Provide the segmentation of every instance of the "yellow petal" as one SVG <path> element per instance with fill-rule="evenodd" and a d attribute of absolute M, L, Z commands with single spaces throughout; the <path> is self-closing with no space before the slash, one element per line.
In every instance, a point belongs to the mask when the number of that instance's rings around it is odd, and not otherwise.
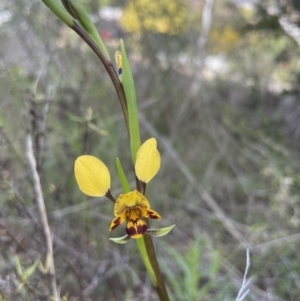
<path fill-rule="evenodd" d="M 157 149 L 157 142 L 155 138 L 150 138 L 143 143 L 139 149 L 137 153 L 135 167 L 136 176 L 143 182 L 148 183 L 157 173 L 160 167 L 161 157 L 160 159 L 160 154 Z"/>
<path fill-rule="evenodd" d="M 85 194 L 89 196 L 96 197 L 104 196 L 110 188 L 110 174 L 108 169 L 104 163 L 95 157 L 87 155 L 84 155 L 77 158 L 75 162 L 75 168 L 74 166 L 75 176 L 76 180 L 81 191 Z"/>
<path fill-rule="evenodd" d="M 120 215 L 115 218 L 111 223 L 109 231 L 112 231 L 113 230 L 125 221 L 126 217 L 126 211 L 123 211 Z"/>
<path fill-rule="evenodd" d="M 125 209 L 130 207 L 139 206 L 146 209 L 151 207 L 148 201 L 145 196 L 136 190 L 134 190 L 128 193 L 122 194 L 121 194 L 116 201 L 114 209 L 114 216 L 118 216 L 123 213 Z"/>

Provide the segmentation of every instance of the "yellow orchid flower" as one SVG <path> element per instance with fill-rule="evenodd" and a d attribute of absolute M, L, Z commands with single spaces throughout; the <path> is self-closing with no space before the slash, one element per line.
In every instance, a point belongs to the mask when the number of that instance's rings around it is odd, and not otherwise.
<path fill-rule="evenodd" d="M 135 171 L 137 178 L 141 181 L 142 187 L 142 193 L 137 190 L 122 194 L 115 200 L 111 194 L 110 189 L 111 182 L 109 170 L 102 161 L 93 156 L 87 155 L 80 156 L 76 159 L 74 168 L 76 180 L 81 191 L 88 196 L 97 197 L 106 196 L 115 202 L 114 211 L 115 217 L 112 222 L 109 231 L 113 230 L 126 220 L 126 231 L 127 235 L 125 239 L 133 238 L 137 239 L 141 237 L 147 232 L 148 228 L 144 218 L 161 219 L 160 215 L 150 208 L 149 202 L 144 195 L 146 185 L 157 173 L 160 167 L 160 155 L 157 149 L 157 143 L 155 138 L 150 138 L 144 142 L 138 150 L 136 158 Z M 149 229 L 149 234 L 154 235 L 156 230 Z"/>
<path fill-rule="evenodd" d="M 114 209 L 114 213 L 116 217 L 112 222 L 109 230 L 111 231 L 127 220 L 126 227 L 126 234 L 132 238 L 139 238 L 144 235 L 147 231 L 147 225 L 143 218 L 143 217 L 155 219 L 159 220 L 161 218 L 159 214 L 150 208 L 150 204 L 144 195 L 136 190 L 134 190 L 125 194 L 121 194 L 116 201 Z"/>

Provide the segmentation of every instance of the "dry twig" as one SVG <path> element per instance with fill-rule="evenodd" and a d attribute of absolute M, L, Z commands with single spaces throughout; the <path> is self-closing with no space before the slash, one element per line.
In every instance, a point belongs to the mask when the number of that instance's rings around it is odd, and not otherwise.
<path fill-rule="evenodd" d="M 236 301 L 240 301 L 244 300 L 246 296 L 247 296 L 250 291 L 249 287 L 251 283 L 251 278 L 247 280 L 247 278 L 250 266 L 250 252 L 248 248 L 246 252 L 247 257 L 246 258 L 246 268 L 244 274 L 242 285 L 239 291 L 238 295 L 236 299 Z"/>
<path fill-rule="evenodd" d="M 32 179 L 32 183 L 36 202 L 38 209 L 40 222 L 45 236 L 46 246 L 47 250 L 46 261 L 46 269 L 49 263 L 49 272 L 51 279 L 51 285 L 52 295 L 55 301 L 59 301 L 59 295 L 56 282 L 54 260 L 53 253 L 52 236 L 50 228 L 48 222 L 47 216 L 43 194 L 41 186 L 40 178 L 37 169 L 36 160 L 34 156 L 31 137 L 28 133 L 26 140 L 26 154 L 28 162 L 28 165 Z"/>

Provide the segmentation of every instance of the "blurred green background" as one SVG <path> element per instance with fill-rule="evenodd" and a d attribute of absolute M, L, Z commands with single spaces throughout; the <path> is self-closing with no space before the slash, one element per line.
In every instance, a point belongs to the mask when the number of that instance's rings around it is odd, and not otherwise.
<path fill-rule="evenodd" d="M 162 156 L 162 168 L 147 188 L 147 196 L 154 210 L 161 214 L 163 220 L 153 223 L 153 228 L 177 224 L 168 236 L 154 240 L 171 299 L 180 301 L 235 300 L 241 286 L 246 263 L 246 247 L 251 249 L 250 292 L 245 300 L 300 300 L 300 195 L 299 153 L 300 145 L 300 6 L 298 0 L 272 1 L 186 0 L 81 0 L 82 4 L 91 16 L 103 38 L 112 57 L 119 46 L 120 38 L 124 39 L 135 80 L 140 118 L 142 141 L 155 136 Z M 53 234 L 56 275 L 64 300 L 131 300 L 159 300 L 153 291 L 133 240 L 125 245 L 116 245 L 107 238 L 124 235 L 124 227 L 108 233 L 113 213 L 112 203 L 105 199 L 90 199 L 80 192 L 74 179 L 73 166 L 76 157 L 83 154 L 92 154 L 104 161 L 111 171 L 113 196 L 117 196 L 121 191 L 114 160 L 119 156 L 129 179 L 134 184 L 128 138 L 117 96 L 103 66 L 84 42 L 55 16 L 40 0 L 2 0 L 0 4 L 0 280 L 1 300 L 49 300 L 49 278 L 37 269 L 18 293 L 17 288 L 21 281 L 15 269 L 14 257 L 18 256 L 24 270 L 38 258 L 44 259 L 46 250 L 43 236 L 33 222 L 38 215 L 27 165 L 25 139 L 29 132 L 32 136 L 50 224 Z"/>

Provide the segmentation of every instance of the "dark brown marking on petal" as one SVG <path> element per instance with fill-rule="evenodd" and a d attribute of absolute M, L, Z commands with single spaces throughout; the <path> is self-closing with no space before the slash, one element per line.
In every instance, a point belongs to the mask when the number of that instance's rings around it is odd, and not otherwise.
<path fill-rule="evenodd" d="M 121 217 L 120 216 L 113 221 L 113 225 L 110 227 L 110 231 L 112 231 L 113 230 L 121 224 Z"/>
<path fill-rule="evenodd" d="M 127 223 L 126 228 L 126 232 L 130 237 L 134 238 L 138 238 L 142 236 L 146 233 L 147 229 L 147 226 L 144 220 L 143 219 L 139 219 L 136 221 L 129 220 Z"/>
<path fill-rule="evenodd" d="M 141 218 L 140 217 L 136 218 L 135 219 L 133 218 L 128 219 L 134 223 L 138 223 L 136 222 Z"/>
<path fill-rule="evenodd" d="M 131 208 L 127 208 L 126 211 L 126 219 L 131 221 L 135 223 L 141 218 L 141 212 L 139 208 L 138 207 L 135 207 Z"/>
<path fill-rule="evenodd" d="M 137 232 L 142 236 L 147 232 L 147 225 L 142 225 L 138 226 Z"/>
<path fill-rule="evenodd" d="M 137 234 L 136 227 L 135 229 L 135 224 L 131 223 L 133 222 L 128 222 L 126 226 L 126 233 L 131 237 Z"/>
<path fill-rule="evenodd" d="M 149 211 L 148 209 L 147 213 L 148 217 L 152 219 L 157 219 L 158 220 L 162 218 L 155 212 L 153 211 Z"/>
<path fill-rule="evenodd" d="M 136 227 L 137 229 L 137 233 L 143 235 L 146 233 L 147 229 L 147 225 L 144 220 L 140 219 L 141 220 L 137 221 Z"/>

